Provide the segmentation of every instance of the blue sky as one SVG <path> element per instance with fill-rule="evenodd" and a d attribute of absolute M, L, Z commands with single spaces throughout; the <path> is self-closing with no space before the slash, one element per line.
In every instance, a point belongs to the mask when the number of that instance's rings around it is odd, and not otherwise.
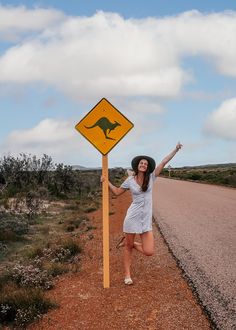
<path fill-rule="evenodd" d="M 0 156 L 11 154 L 17 155 L 21 152 L 35 154 L 40 158 L 44 152 L 51 156 L 55 162 L 62 162 L 66 164 L 78 164 L 91 167 L 101 166 L 101 154 L 74 129 L 75 124 L 104 96 L 134 123 L 134 127 L 109 154 L 109 166 L 129 166 L 131 158 L 138 154 L 147 154 L 159 161 L 174 148 L 178 140 L 185 146 L 171 162 L 171 166 L 179 166 L 236 162 L 236 1 L 168 1 L 42 1 L 0 1 L 0 107 L 2 122 L 0 134 Z"/>

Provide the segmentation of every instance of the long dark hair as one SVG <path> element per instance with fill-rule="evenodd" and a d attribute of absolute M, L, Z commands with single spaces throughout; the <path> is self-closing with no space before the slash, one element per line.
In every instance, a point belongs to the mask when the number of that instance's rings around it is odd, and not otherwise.
<path fill-rule="evenodd" d="M 150 166 L 148 161 L 148 164 L 146 172 L 144 173 L 144 177 L 143 182 L 141 188 L 143 192 L 146 192 L 148 188 L 150 177 L 151 172 L 150 171 Z M 139 163 L 138 163 L 136 168 L 135 168 L 134 172 L 137 177 L 138 174 L 138 167 Z"/>

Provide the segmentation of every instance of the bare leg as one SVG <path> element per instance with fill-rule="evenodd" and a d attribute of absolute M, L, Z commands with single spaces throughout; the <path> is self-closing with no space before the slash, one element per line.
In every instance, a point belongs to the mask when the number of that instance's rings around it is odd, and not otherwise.
<path fill-rule="evenodd" d="M 134 244 L 134 240 L 135 234 L 126 234 L 126 236 L 124 248 L 124 263 L 125 273 L 125 277 L 128 278 L 130 277 L 130 269 L 131 263 L 132 251 Z"/>
<path fill-rule="evenodd" d="M 125 246 L 125 240 L 126 236 L 122 236 L 119 240 L 116 246 L 117 250 L 118 249 Z M 142 246 L 142 243 L 141 243 L 134 241 L 134 245 L 133 248 L 136 248 L 135 245 L 140 246 Z M 137 250 L 139 249 L 137 246 Z"/>
<path fill-rule="evenodd" d="M 151 230 L 140 235 L 142 242 L 143 243 L 134 242 L 134 245 L 133 245 L 136 250 L 147 256 L 149 256 L 153 255 L 154 251 L 154 240 L 153 233 Z"/>
<path fill-rule="evenodd" d="M 134 249 L 135 249 L 139 252 L 143 254 L 144 254 L 143 248 L 142 247 L 142 243 L 138 242 L 134 242 L 134 246 L 133 244 Z"/>

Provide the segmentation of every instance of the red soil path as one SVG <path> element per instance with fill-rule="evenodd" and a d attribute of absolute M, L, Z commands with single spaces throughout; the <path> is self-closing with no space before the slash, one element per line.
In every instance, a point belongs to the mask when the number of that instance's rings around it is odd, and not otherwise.
<path fill-rule="evenodd" d="M 210 329 L 209 323 L 188 285 L 181 275 L 181 271 L 177 266 L 164 241 L 154 224 L 155 245 L 156 253 L 151 257 L 144 257 L 134 250 L 133 257 L 133 286 L 124 286 L 123 279 L 122 247 L 119 251 L 115 247 L 117 241 L 121 235 L 124 215 L 130 202 L 129 192 L 110 200 L 110 226 L 110 275 L 111 281 L 109 289 L 103 289 L 102 246 L 102 217 L 101 210 L 94 212 L 90 215 L 92 225 L 97 227 L 92 232 L 94 239 L 89 239 L 90 232 L 84 234 L 84 244 L 81 265 L 79 272 L 60 277 L 56 284 L 54 289 L 48 292 L 48 296 L 58 304 L 59 308 L 52 310 L 36 323 L 28 328 L 32 330 L 67 330 L 71 329 L 108 330 L 112 329 L 123 330 L 127 329 L 188 330 L 194 329 L 201 330 Z"/>

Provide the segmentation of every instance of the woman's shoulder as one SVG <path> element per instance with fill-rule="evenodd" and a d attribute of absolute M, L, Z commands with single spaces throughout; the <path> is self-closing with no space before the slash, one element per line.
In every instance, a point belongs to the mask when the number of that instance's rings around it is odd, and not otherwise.
<path fill-rule="evenodd" d="M 128 176 L 134 176 L 135 174 L 133 170 L 129 169 L 127 169 L 127 172 Z"/>
<path fill-rule="evenodd" d="M 129 181 L 129 182 L 133 180 L 135 178 L 133 177 L 135 176 L 132 175 L 128 176 L 125 180 L 125 181 Z"/>
<path fill-rule="evenodd" d="M 130 170 L 127 170 L 128 177 L 125 179 L 129 181 L 134 179 L 135 174 L 134 171 Z"/>
<path fill-rule="evenodd" d="M 128 189 L 129 188 L 133 178 L 135 177 L 131 175 L 129 176 L 125 179 L 121 185 L 121 189 L 122 188 Z"/>

